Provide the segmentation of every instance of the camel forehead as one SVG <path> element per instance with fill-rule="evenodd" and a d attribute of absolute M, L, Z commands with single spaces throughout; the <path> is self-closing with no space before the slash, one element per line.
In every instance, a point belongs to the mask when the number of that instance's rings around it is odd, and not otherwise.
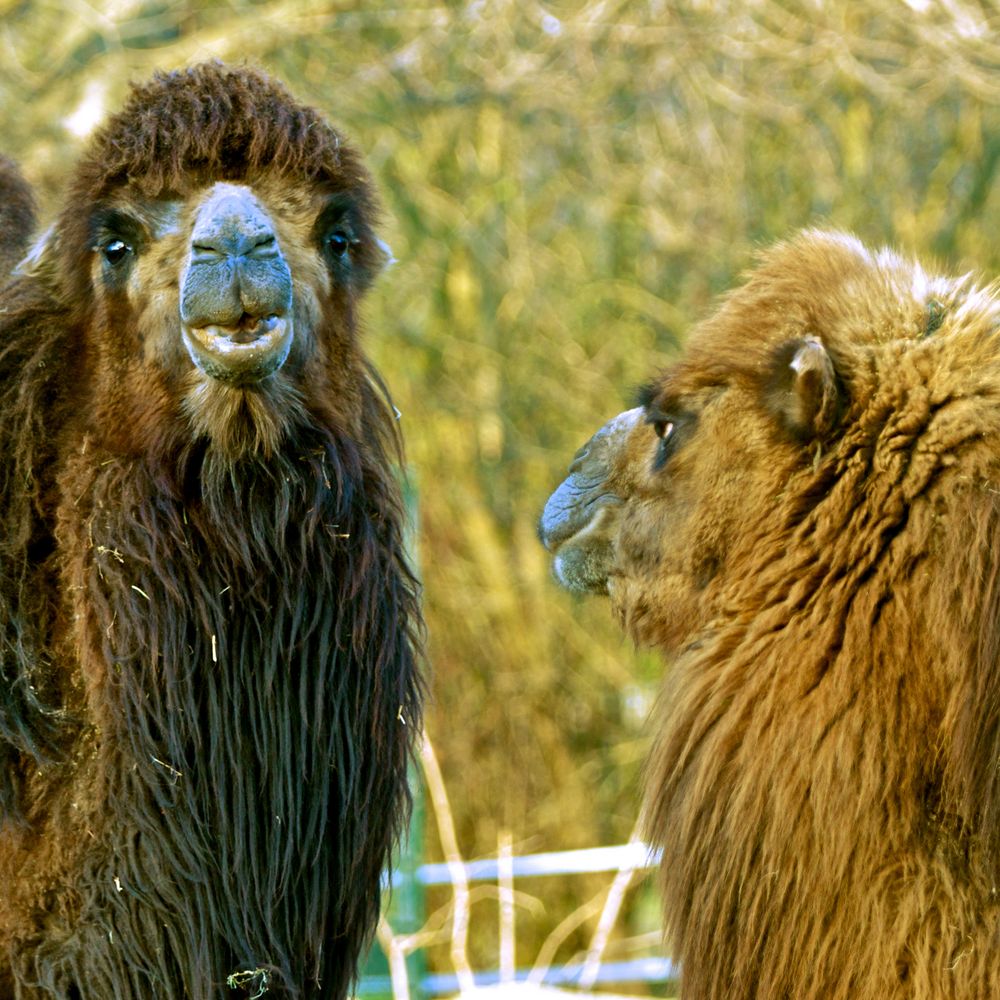
<path fill-rule="evenodd" d="M 103 220 L 119 213 L 137 221 L 154 241 L 189 234 L 201 213 L 214 214 L 232 210 L 242 204 L 246 210 L 266 213 L 276 225 L 285 223 L 300 229 L 302 238 L 310 231 L 318 214 L 330 197 L 324 192 L 289 185 L 280 179 L 262 176 L 243 183 L 224 181 L 210 181 L 185 193 L 166 193 L 153 197 L 144 194 L 131 185 L 117 189 L 106 197 L 91 221 L 91 228 L 96 232 Z"/>
<path fill-rule="evenodd" d="M 646 398 L 662 407 L 676 397 L 687 396 L 711 386 L 738 385 L 756 391 L 773 367 L 778 350 L 792 340 L 817 339 L 831 354 L 838 369 L 852 367 L 863 352 L 924 349 L 926 340 L 943 341 L 994 326 L 997 307 L 992 290 L 975 291 L 969 287 L 969 276 L 957 279 L 929 276 L 919 264 L 907 260 L 892 251 L 868 252 L 852 238 L 838 233 L 808 233 L 788 244 L 783 244 L 765 254 L 746 282 L 725 297 L 716 311 L 690 331 L 682 357 L 653 383 Z M 942 344 L 931 351 L 965 350 Z M 978 343 L 976 347 L 991 354 L 992 348 Z"/>

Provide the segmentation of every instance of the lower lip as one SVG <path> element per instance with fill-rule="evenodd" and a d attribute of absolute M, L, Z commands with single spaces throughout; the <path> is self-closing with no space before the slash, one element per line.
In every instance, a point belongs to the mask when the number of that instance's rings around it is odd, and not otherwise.
<path fill-rule="evenodd" d="M 183 326 L 182 331 L 185 345 L 195 365 L 207 374 L 222 381 L 251 382 L 264 378 L 280 368 L 289 354 L 292 338 L 292 324 L 286 317 L 267 316 L 249 331 L 217 326 L 210 326 L 198 328 Z M 244 340 L 248 333 L 253 338 Z"/>

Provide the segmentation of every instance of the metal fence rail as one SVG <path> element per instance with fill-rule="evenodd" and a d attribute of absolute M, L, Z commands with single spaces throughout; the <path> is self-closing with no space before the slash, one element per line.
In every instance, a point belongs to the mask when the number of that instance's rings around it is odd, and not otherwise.
<path fill-rule="evenodd" d="M 677 978 L 678 969 L 669 958 L 641 958 L 627 961 L 602 963 L 594 982 L 601 984 L 636 983 L 640 982 L 655 983 L 671 982 Z M 460 989 L 459 979 L 454 973 L 426 975 L 419 983 L 419 990 L 426 996 L 438 996 L 458 993 Z M 546 971 L 541 983 L 550 986 L 572 986 L 577 984 L 585 967 L 581 962 L 553 967 Z M 359 996 L 391 994 L 391 982 L 388 976 L 364 978 L 357 992 Z M 499 969 L 488 972 L 474 974 L 476 988 L 495 986 L 502 982 Z M 523 983 L 528 982 L 532 970 L 518 969 L 515 976 L 514 982 Z"/>
<path fill-rule="evenodd" d="M 513 860 L 513 877 L 526 877 L 552 875 L 594 873 L 624 870 L 637 870 L 655 867 L 659 862 L 661 852 L 642 843 L 635 842 L 616 846 L 514 856 Z M 463 863 L 467 881 L 497 881 L 499 874 L 499 859 L 483 859 Z M 412 876 L 422 885 L 439 885 L 451 883 L 450 866 L 444 863 L 420 865 Z M 402 880 L 398 874 L 393 880 L 394 886 Z"/>

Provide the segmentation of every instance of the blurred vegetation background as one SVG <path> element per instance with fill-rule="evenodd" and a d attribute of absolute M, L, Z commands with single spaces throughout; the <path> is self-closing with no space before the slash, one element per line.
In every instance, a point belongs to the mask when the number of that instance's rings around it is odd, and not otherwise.
<path fill-rule="evenodd" d="M 1000 257 L 1000 20 L 992 5 L 971 0 L 511 0 L 326 2 L 315 0 L 0 0 L 0 147 L 21 161 L 49 218 L 58 206 L 60 186 L 91 126 L 121 102 L 129 80 L 208 58 L 254 62 L 281 77 L 297 95 L 327 112 L 363 150 L 384 194 L 384 233 L 399 260 L 373 291 L 367 307 L 368 344 L 400 407 L 419 506 L 419 549 L 429 627 L 434 700 L 427 715 L 466 858 L 496 854 L 499 831 L 513 831 L 515 853 L 621 843 L 637 814 L 645 714 L 664 666 L 625 643 L 600 600 L 576 601 L 556 588 L 534 530 L 540 509 L 576 449 L 601 422 L 631 403 L 633 388 L 673 357 L 688 328 L 750 262 L 754 248 L 816 223 L 851 229 L 868 242 L 895 244 L 947 269 L 997 274 Z M 518 914 L 519 964 L 529 961 L 554 923 L 607 882 L 582 879 L 524 887 L 543 902 Z M 474 965 L 496 965 L 495 930 L 473 917 Z M 638 932 L 650 918 L 638 903 L 629 918 Z"/>

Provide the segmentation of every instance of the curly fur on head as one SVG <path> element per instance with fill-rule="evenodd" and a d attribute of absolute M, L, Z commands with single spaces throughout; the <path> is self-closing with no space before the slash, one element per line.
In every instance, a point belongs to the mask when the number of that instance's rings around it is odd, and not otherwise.
<path fill-rule="evenodd" d="M 260 171 L 337 188 L 368 185 L 367 174 L 356 153 L 316 110 L 297 102 L 280 82 L 253 68 L 210 63 L 168 73 L 158 73 L 147 83 L 135 86 L 124 107 L 96 132 L 77 169 L 72 191 L 84 203 L 96 202 L 121 185 L 132 184 L 147 196 L 186 191 L 208 179 L 241 179 Z"/>
<path fill-rule="evenodd" d="M 662 881 L 665 919 L 686 1000 L 979 1000 L 1000 995 L 1000 768 L 1000 303 L 995 289 L 931 275 L 888 250 L 874 253 L 844 234 L 808 232 L 767 252 L 745 283 L 691 334 L 681 358 L 644 391 L 640 407 L 617 418 L 585 447 L 543 515 L 542 536 L 557 555 L 556 571 L 567 584 L 604 590 L 631 636 L 664 651 L 672 661 L 655 717 L 658 732 L 645 777 L 649 836 L 663 847 Z"/>
<path fill-rule="evenodd" d="M 407 769 L 421 718 L 418 590 L 403 549 L 403 511 L 395 470 L 401 446 L 390 401 L 358 344 L 357 303 L 382 257 L 373 230 L 372 184 L 358 158 L 328 124 L 260 72 L 213 64 L 157 77 L 139 88 L 86 151 L 41 261 L 7 287 L 0 322 L 0 893 L 0 996 L 31 1000 L 136 1000 L 150 997 L 208 999 L 230 994 L 295 998 L 344 998 L 377 922 L 382 876 L 408 813 Z M 252 188 L 291 274 L 295 344 L 282 368 L 251 384 L 215 383 L 181 346 L 177 288 L 194 240 L 185 226 L 219 180 Z M 352 239 L 334 256 L 323 248 L 330 218 Z"/>

